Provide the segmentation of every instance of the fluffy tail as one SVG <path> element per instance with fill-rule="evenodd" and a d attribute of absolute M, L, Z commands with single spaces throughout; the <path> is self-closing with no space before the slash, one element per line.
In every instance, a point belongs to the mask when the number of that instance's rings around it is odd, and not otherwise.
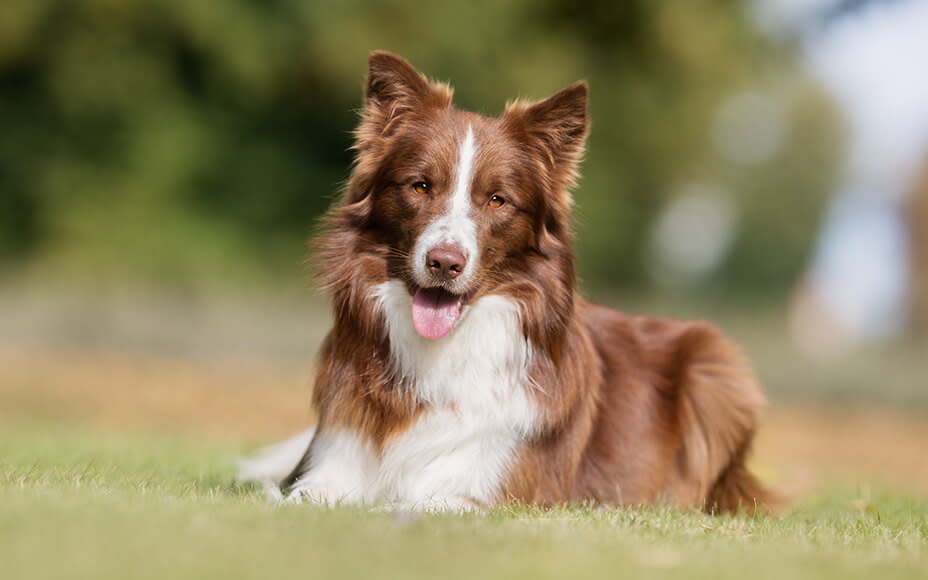
<path fill-rule="evenodd" d="M 735 459 L 720 475 L 714 484 L 707 497 L 705 507 L 706 511 L 713 513 L 725 512 L 730 513 L 744 512 L 749 514 L 758 513 L 773 515 L 780 513 L 784 508 L 786 501 L 782 495 L 760 483 L 744 464 L 744 452 L 741 452 Z"/>
<path fill-rule="evenodd" d="M 238 470 L 236 481 L 240 483 L 249 482 L 257 482 L 263 485 L 269 492 L 277 486 L 294 468 L 304 455 L 315 433 L 315 426 L 293 437 L 279 443 L 259 449 L 255 454 L 247 458 L 242 458 L 237 461 Z"/>
<path fill-rule="evenodd" d="M 682 426 L 682 444 L 678 458 L 680 472 L 675 496 L 681 505 L 703 505 L 708 512 L 775 512 L 780 502 L 777 495 L 764 487 L 748 469 L 745 464 L 757 426 L 759 414 L 766 401 L 755 375 L 739 352 L 713 328 L 703 325 L 694 325 L 684 337 L 682 352 L 686 353 L 679 421 Z"/>

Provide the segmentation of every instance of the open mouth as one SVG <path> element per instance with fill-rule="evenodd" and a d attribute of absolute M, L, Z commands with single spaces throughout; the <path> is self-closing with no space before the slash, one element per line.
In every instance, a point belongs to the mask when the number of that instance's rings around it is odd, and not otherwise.
<path fill-rule="evenodd" d="M 412 313 L 414 328 L 421 336 L 434 340 L 440 339 L 449 333 L 460 318 L 463 306 L 476 293 L 472 291 L 462 295 L 454 294 L 440 287 L 424 288 L 416 287 L 413 294 Z"/>

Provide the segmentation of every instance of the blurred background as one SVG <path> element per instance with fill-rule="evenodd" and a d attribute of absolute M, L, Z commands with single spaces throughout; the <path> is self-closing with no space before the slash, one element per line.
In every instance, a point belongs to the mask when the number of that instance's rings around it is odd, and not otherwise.
<path fill-rule="evenodd" d="M 286 435 L 311 421 L 307 395 L 316 349 L 330 322 L 327 305 L 309 281 L 304 242 L 348 175 L 350 134 L 357 120 L 369 50 L 386 49 L 404 56 L 430 77 L 454 85 L 456 105 L 495 116 L 512 97 L 542 98 L 582 77 L 590 82 L 592 131 L 576 197 L 577 249 L 584 290 L 593 298 L 629 312 L 713 319 L 746 347 L 773 402 L 757 459 L 773 480 L 820 481 L 827 465 L 837 477 L 874 479 L 928 491 L 928 464 L 921 453 L 928 403 L 928 116 L 928 0 L 674 0 L 578 1 L 475 0 L 451 5 L 403 0 L 335 2 L 284 0 L 5 0 L 0 6 L 0 420 L 68 422 L 121 433 L 131 430 L 180 432 L 253 444 Z"/>

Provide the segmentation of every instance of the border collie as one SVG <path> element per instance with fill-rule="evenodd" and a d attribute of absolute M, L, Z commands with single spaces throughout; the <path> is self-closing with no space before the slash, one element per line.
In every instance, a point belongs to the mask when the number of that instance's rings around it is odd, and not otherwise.
<path fill-rule="evenodd" d="M 754 375 L 736 348 L 707 323 L 628 316 L 586 301 L 578 293 L 571 239 L 571 195 L 587 132 L 587 85 L 581 81 L 540 102 L 511 102 L 498 119 L 453 108 L 451 87 L 429 81 L 404 60 L 383 51 L 371 53 L 365 100 L 355 142 L 356 162 L 342 197 L 325 219 L 318 245 L 320 275 L 334 302 L 334 325 L 322 347 L 312 399 L 319 418 L 315 429 L 242 464 L 241 479 L 273 480 L 279 499 L 292 502 L 376 504 L 426 510 L 490 508 L 512 501 L 544 506 L 580 503 L 672 505 L 718 511 L 753 511 L 773 498 L 744 465 L 765 399 Z"/>

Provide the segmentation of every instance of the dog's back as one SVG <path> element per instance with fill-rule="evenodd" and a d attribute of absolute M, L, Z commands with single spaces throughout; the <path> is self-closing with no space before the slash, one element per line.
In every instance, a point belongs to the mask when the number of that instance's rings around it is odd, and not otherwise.
<path fill-rule="evenodd" d="M 744 466 L 765 399 L 753 374 L 735 348 L 707 323 L 630 316 L 578 299 L 576 332 L 568 335 L 572 344 L 565 347 L 573 359 L 558 365 L 561 379 L 584 385 L 557 426 L 558 437 L 542 437 L 528 443 L 511 472 L 506 493 L 528 503 L 550 504 L 591 501 L 630 505 L 666 503 L 683 507 L 698 507 L 713 511 L 754 511 L 756 507 L 773 508 L 776 500 Z"/>
<path fill-rule="evenodd" d="M 592 335 L 605 369 L 601 395 L 601 411 L 579 475 L 578 486 L 587 493 L 622 494 L 608 499 L 632 503 L 666 501 L 683 506 L 703 506 L 711 510 L 753 509 L 755 502 L 770 504 L 772 499 L 743 466 L 757 425 L 757 415 L 766 402 L 754 375 L 735 348 L 707 323 L 627 316 L 589 303 L 582 309 L 584 321 Z"/>

